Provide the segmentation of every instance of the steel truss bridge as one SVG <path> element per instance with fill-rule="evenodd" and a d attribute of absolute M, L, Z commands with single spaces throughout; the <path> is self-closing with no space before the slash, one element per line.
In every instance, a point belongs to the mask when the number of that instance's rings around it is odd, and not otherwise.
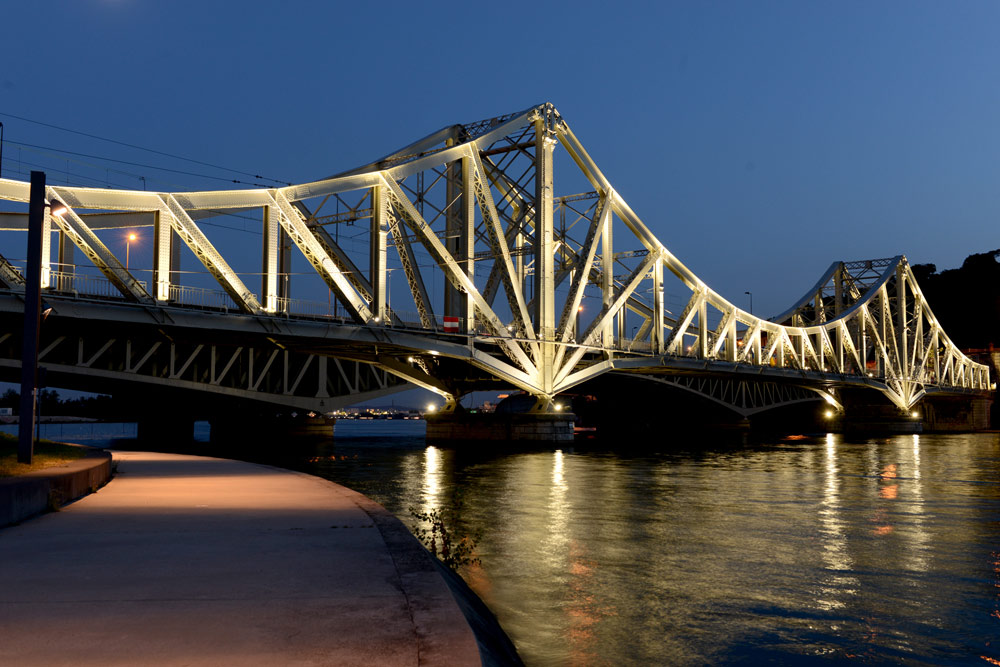
<path fill-rule="evenodd" d="M 45 194 L 58 215 L 45 208 L 41 282 L 48 316 L 42 326 L 40 366 L 81 388 L 120 386 L 123 382 L 192 390 L 323 411 L 417 384 L 445 397 L 450 408 L 468 391 L 514 387 L 536 396 L 535 411 L 558 410 L 556 397 L 606 373 L 631 373 L 705 396 L 744 414 L 820 396 L 840 408 L 839 392 L 852 386 L 875 390 L 906 412 L 928 395 L 985 395 L 991 388 L 988 368 L 967 358 L 951 342 L 924 298 L 905 257 L 834 264 L 796 305 L 778 317 L 763 320 L 725 300 L 676 258 L 651 232 L 613 187 L 552 104 L 479 122 L 446 127 L 371 164 L 318 181 L 285 187 L 199 192 L 152 192 L 49 185 Z M 29 183 L 0 178 L 0 369 L 19 369 L 24 276 L 19 266 L 24 253 Z M 130 263 L 125 231 L 138 230 L 152 263 Z M 556 195 L 554 174 L 559 165 L 559 184 L 578 194 Z M 225 231 L 234 219 L 254 235 Z"/>

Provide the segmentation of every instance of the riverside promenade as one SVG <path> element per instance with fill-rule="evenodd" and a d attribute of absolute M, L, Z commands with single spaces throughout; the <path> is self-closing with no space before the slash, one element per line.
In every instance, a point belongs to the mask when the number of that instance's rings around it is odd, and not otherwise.
<path fill-rule="evenodd" d="M 394 516 L 361 494 L 310 475 L 230 460 L 141 452 L 114 452 L 118 475 L 105 487 L 62 509 L 0 530 L 0 665 L 480 665 L 480 656 L 473 632 L 431 557 Z"/>

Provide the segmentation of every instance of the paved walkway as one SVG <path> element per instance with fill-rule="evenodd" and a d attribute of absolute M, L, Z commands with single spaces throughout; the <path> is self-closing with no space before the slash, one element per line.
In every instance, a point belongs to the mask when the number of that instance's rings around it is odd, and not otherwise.
<path fill-rule="evenodd" d="M 439 573 L 401 523 L 364 496 L 317 477 L 235 461 L 153 453 L 115 452 L 119 474 L 106 487 L 64 509 L 0 531 L 0 665 L 477 665 L 481 662 L 473 634 Z"/>

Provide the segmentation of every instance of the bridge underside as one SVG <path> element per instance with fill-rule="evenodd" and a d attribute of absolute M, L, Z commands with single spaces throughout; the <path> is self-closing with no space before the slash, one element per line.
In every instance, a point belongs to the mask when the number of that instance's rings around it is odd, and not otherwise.
<path fill-rule="evenodd" d="M 46 297 L 47 316 L 42 326 L 39 362 L 47 385 L 96 392 L 121 394 L 138 393 L 151 407 L 184 404 L 210 413 L 220 405 L 247 402 L 299 410 L 326 412 L 420 385 L 455 397 L 476 390 L 506 390 L 512 386 L 492 374 L 489 367 L 490 342 L 470 340 L 467 336 L 376 329 L 350 324 L 119 304 Z M 606 366 L 608 374 L 644 381 L 623 385 L 625 394 L 642 393 L 641 385 L 655 384 L 696 396 L 722 408 L 722 419 L 745 419 L 788 406 L 827 406 L 843 412 L 845 391 L 854 403 L 885 404 L 880 383 L 874 378 L 811 374 L 782 367 L 754 367 L 723 361 L 707 361 L 681 357 L 600 359 L 601 352 L 594 351 L 592 364 Z M 22 299 L 15 295 L 0 295 L 0 378 L 15 382 L 20 371 Z M 939 396 L 960 400 L 971 392 L 926 386 L 925 397 Z M 590 381 L 573 390 L 578 393 L 590 392 Z"/>

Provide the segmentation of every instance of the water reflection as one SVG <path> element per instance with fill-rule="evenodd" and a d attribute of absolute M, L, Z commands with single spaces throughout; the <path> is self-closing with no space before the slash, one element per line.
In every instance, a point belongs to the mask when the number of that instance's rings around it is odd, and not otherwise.
<path fill-rule="evenodd" d="M 424 451 L 422 499 L 423 512 L 427 513 L 439 508 L 441 501 L 440 497 L 441 491 L 441 453 L 435 446 L 427 446 Z"/>
<path fill-rule="evenodd" d="M 484 534 L 478 549 L 483 567 L 464 573 L 472 586 L 493 609 L 529 665 L 602 664 L 675 664 L 795 662 L 809 658 L 931 664 L 1000 660 L 992 639 L 1000 634 L 1000 439 L 997 435 L 907 436 L 854 441 L 830 435 L 768 443 L 738 450 L 702 446 L 684 454 L 676 442 L 668 452 L 629 455 L 601 450 L 501 452 L 431 448 L 392 450 L 355 448 L 360 464 L 324 473 L 369 495 L 402 516 L 408 506 L 445 507 L 460 488 L 463 520 Z"/>
<path fill-rule="evenodd" d="M 829 571 L 822 579 L 820 588 L 821 597 L 817 598 L 817 606 L 824 611 L 845 607 L 842 597 L 856 594 L 857 579 L 846 574 L 853 566 L 848 550 L 844 524 L 841 514 L 839 493 L 840 479 L 837 462 L 837 435 L 827 433 L 824 450 L 824 479 L 823 498 L 819 515 L 822 526 L 821 533 L 824 538 L 823 542 L 822 557 L 825 569 Z"/>

